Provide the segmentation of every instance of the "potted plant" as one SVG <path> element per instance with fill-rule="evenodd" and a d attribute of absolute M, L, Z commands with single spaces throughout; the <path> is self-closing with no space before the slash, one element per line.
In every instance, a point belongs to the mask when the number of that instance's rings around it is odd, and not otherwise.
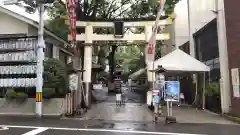
<path fill-rule="evenodd" d="M 21 104 L 21 103 L 25 102 L 28 98 L 28 95 L 26 93 L 22 92 L 17 92 L 16 95 L 15 100 L 16 98 L 16 102 Z"/>
<path fill-rule="evenodd" d="M 43 91 L 43 98 L 45 99 L 49 99 L 53 98 L 56 93 L 55 89 L 53 88 L 44 88 Z"/>

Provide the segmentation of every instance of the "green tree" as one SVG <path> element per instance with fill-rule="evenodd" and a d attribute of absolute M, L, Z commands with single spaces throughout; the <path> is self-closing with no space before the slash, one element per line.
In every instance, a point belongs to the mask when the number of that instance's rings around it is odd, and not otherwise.
<path fill-rule="evenodd" d="M 158 8 L 159 4 L 159 0 L 142 0 L 138 1 L 134 0 L 122 0 L 119 4 L 119 1 L 113 0 L 91 0 L 91 3 L 87 0 L 78 0 L 77 7 L 78 5 L 77 12 L 77 19 L 80 20 L 85 20 L 108 19 L 115 19 L 119 17 L 131 19 L 141 18 L 140 19 L 144 18 L 146 19 L 150 17 L 151 18 L 155 18 Z M 53 4 L 48 4 L 47 7 L 48 17 L 49 15 L 50 19 L 46 21 L 46 25 L 54 32 L 58 35 L 65 39 L 67 39 L 68 32 L 68 28 L 66 24 L 65 25 L 65 21 L 67 17 L 67 10 L 65 0 L 55 0 Z M 168 14 L 172 13 L 173 10 L 175 5 L 179 0 L 166 0 L 165 9 L 166 13 Z M 25 0 L 24 2 L 33 8 L 33 12 L 37 7 L 36 2 L 33 0 L 34 1 Z"/>
<path fill-rule="evenodd" d="M 159 4 L 159 0 L 140 0 L 142 1 L 137 1 L 133 4 L 129 7 L 131 7 L 130 11 L 129 11 L 127 16 L 129 17 L 136 18 L 155 18 L 156 15 L 158 11 Z M 164 8 L 165 11 L 167 15 L 171 14 L 174 10 L 174 8 L 175 4 L 180 0 L 166 0 L 166 2 Z"/>
<path fill-rule="evenodd" d="M 143 68 L 145 65 L 145 58 L 144 54 L 145 50 L 145 47 L 143 42 L 136 41 L 132 43 L 131 42 L 130 46 L 121 46 L 119 50 L 123 50 L 116 53 L 116 60 L 117 62 L 121 61 L 121 63 L 120 63 L 125 71 L 127 72 L 132 71 L 130 72 L 134 72 L 140 68 Z"/>
<path fill-rule="evenodd" d="M 47 58 L 49 59 L 44 60 L 44 71 L 43 73 L 44 83 L 43 87 L 46 88 L 54 88 L 58 94 L 66 94 L 66 93 L 68 90 L 68 81 L 67 70 L 65 64 L 60 61 L 60 60 L 52 58 Z"/>
<path fill-rule="evenodd" d="M 50 29 L 59 36 L 63 38 L 63 39 L 67 41 L 68 31 L 68 26 L 65 22 L 67 15 L 67 11 L 65 3 L 64 3 L 60 0 L 56 0 L 54 3 L 47 7 L 47 14 L 49 17 L 49 19 L 45 21 L 47 27 Z"/>
<path fill-rule="evenodd" d="M 157 59 L 161 58 L 161 48 L 162 42 L 161 41 L 157 41 L 156 44 L 155 55 L 155 59 Z"/>
<path fill-rule="evenodd" d="M 130 19 L 143 18 L 147 19 L 148 18 L 154 18 L 157 12 L 159 4 L 158 5 L 159 0 L 142 0 L 138 1 L 128 0 L 122 0 L 122 3 L 120 4 L 115 0 L 93 0 L 89 3 L 84 0 L 78 0 L 77 16 L 78 20 L 86 20 L 109 19 L 114 19 L 120 16 Z M 65 24 L 65 20 L 67 17 L 67 11 L 65 3 L 61 0 L 55 0 L 55 2 L 49 6 L 48 5 L 47 11 L 50 18 L 47 22 L 47 26 L 56 33 L 58 34 L 65 39 L 67 39 L 68 29 L 67 25 Z M 174 6 L 179 0 L 166 0 L 165 10 L 167 14 L 169 14 L 173 12 Z M 103 30 L 102 28 L 101 31 Z"/>

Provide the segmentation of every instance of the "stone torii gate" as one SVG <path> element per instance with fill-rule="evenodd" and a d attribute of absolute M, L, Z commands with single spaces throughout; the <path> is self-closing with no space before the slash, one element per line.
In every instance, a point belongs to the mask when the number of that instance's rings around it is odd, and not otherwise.
<path fill-rule="evenodd" d="M 83 41 L 85 42 L 84 51 L 84 63 L 83 67 L 85 72 L 83 74 L 83 85 L 85 89 L 86 99 L 86 106 L 89 107 L 90 105 L 91 86 L 92 66 L 92 53 L 93 41 L 144 41 L 148 42 L 152 32 L 152 27 L 155 21 L 150 21 L 130 22 L 123 22 L 123 28 L 134 28 L 132 27 L 139 28 L 144 28 L 145 33 L 140 34 L 136 34 L 130 33 L 132 34 L 126 34 L 125 33 L 123 37 L 115 37 L 114 34 L 96 34 L 93 32 L 93 28 L 103 28 L 110 27 L 114 28 L 115 24 L 115 22 L 101 22 L 81 21 L 77 21 L 76 23 L 76 27 L 84 27 L 85 29 L 85 33 L 80 34 L 76 33 L 76 40 L 79 41 Z M 157 40 L 168 40 L 170 37 L 168 33 L 160 33 L 162 34 L 157 34 L 156 39 Z M 164 20 L 160 20 L 158 26 L 163 26 L 172 24 L 172 19 L 166 19 Z M 148 74 L 148 81 L 153 81 L 153 74 Z M 69 35 L 67 40 L 72 40 L 71 35 Z"/>

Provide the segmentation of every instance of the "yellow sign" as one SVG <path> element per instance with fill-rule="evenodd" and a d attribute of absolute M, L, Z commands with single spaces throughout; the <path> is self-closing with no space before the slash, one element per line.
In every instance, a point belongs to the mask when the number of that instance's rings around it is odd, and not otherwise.
<path fill-rule="evenodd" d="M 36 102 L 42 102 L 42 92 L 36 92 Z"/>

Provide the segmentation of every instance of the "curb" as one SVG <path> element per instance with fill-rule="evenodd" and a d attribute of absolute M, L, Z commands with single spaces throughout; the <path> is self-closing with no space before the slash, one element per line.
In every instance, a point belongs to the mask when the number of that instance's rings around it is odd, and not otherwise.
<path fill-rule="evenodd" d="M 239 124 L 240 124 L 240 118 L 235 117 L 224 114 L 220 114 L 220 116 L 226 119 L 236 123 Z"/>
<path fill-rule="evenodd" d="M 213 112 L 212 112 L 208 110 L 204 109 L 201 111 L 203 111 L 210 114 L 218 116 L 221 116 L 222 118 L 221 114 L 220 114 Z M 200 109 L 199 108 L 199 110 L 200 110 Z"/>
<path fill-rule="evenodd" d="M 221 117 L 227 120 L 234 122 L 238 124 L 240 124 L 240 118 L 239 118 L 225 114 L 220 114 L 212 112 L 208 110 L 202 110 L 213 115 L 216 115 Z"/>
<path fill-rule="evenodd" d="M 8 117 L 13 118 L 28 118 L 43 119 L 58 119 L 62 118 L 62 114 L 50 114 L 42 115 L 42 117 L 40 118 L 37 117 L 36 114 L 27 114 L 29 113 L 23 114 L 19 114 L 15 113 L 17 114 L 11 113 L 0 113 L 0 117 L 4 117 L 4 118 Z"/>

